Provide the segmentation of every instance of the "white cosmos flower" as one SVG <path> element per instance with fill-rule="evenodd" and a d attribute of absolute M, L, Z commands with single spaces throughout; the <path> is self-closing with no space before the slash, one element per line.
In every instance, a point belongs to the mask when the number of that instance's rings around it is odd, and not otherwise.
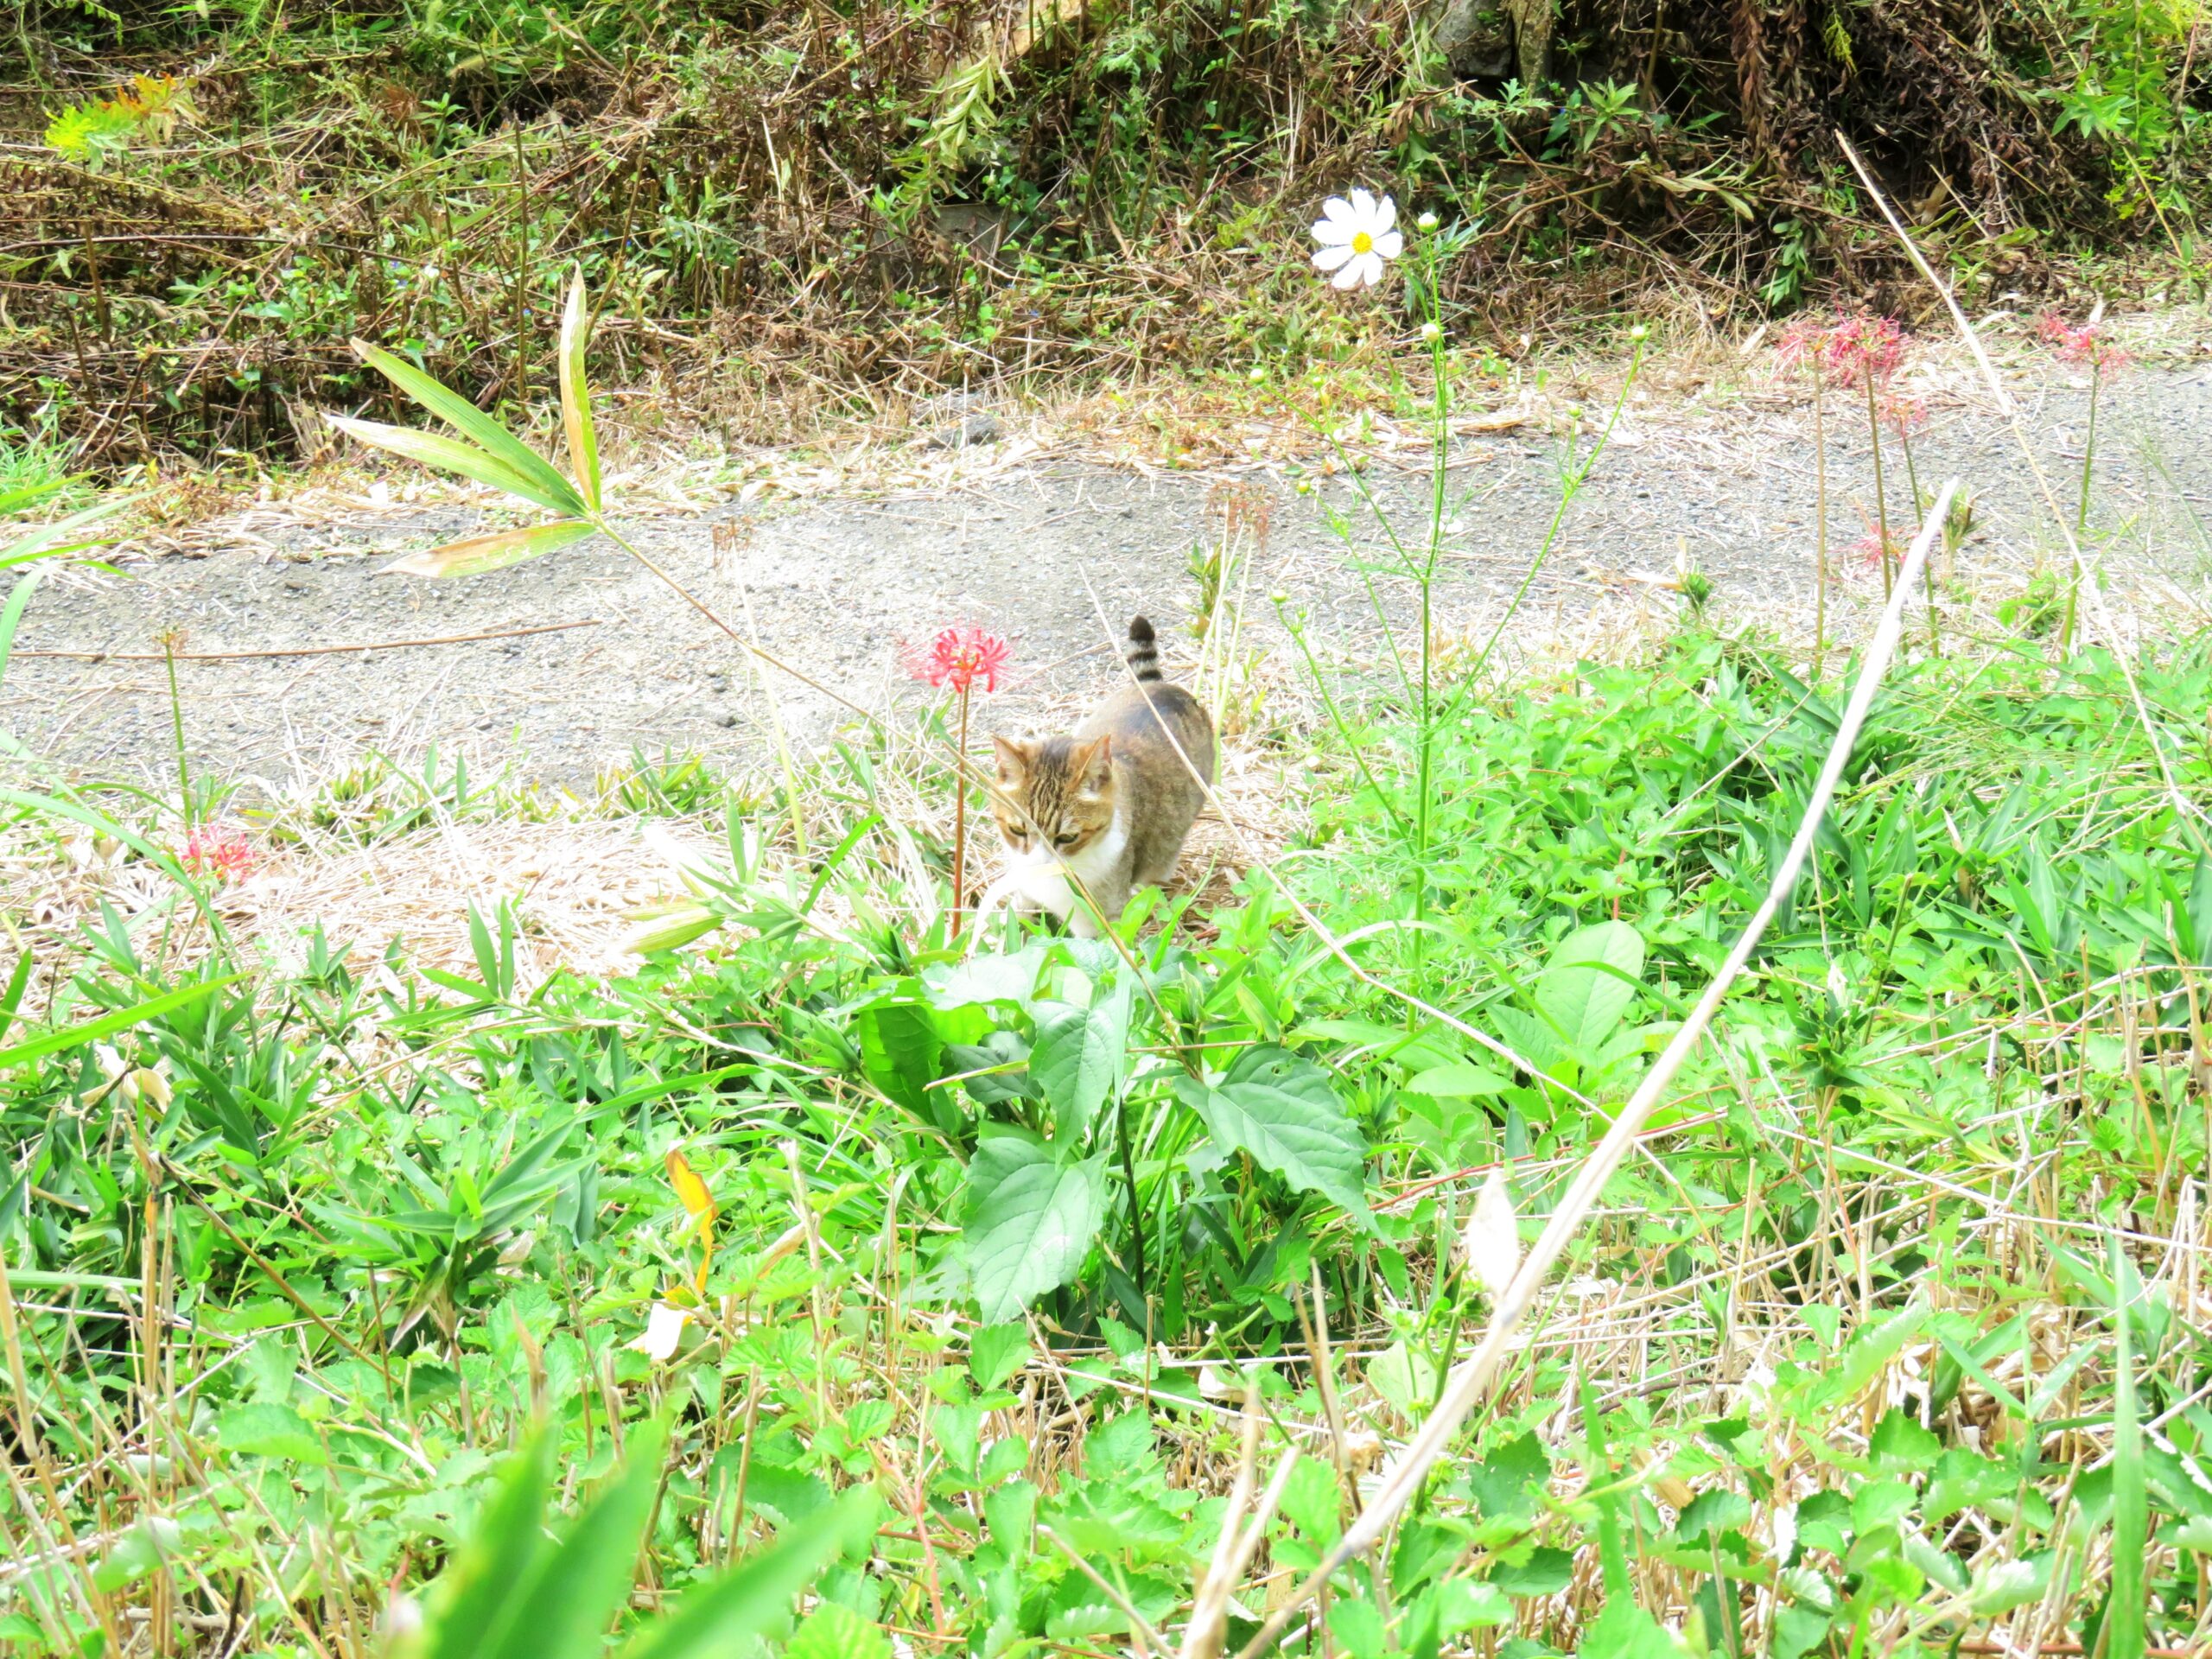
<path fill-rule="evenodd" d="M 1320 245 L 1313 256 L 1313 264 L 1324 273 L 1332 273 L 1332 286 L 1346 290 L 1380 283 L 1387 263 L 1400 257 L 1403 250 L 1403 235 L 1395 228 L 1396 212 L 1393 200 L 1387 194 L 1378 199 L 1364 189 L 1354 188 L 1347 198 L 1331 197 L 1323 205 L 1324 217 L 1313 226 L 1313 235 Z"/>
<path fill-rule="evenodd" d="M 674 1355 L 683 1329 L 692 1316 L 688 1311 L 657 1300 L 651 1307 L 646 1331 L 625 1346 L 644 1352 L 657 1362 L 665 1362 Z"/>

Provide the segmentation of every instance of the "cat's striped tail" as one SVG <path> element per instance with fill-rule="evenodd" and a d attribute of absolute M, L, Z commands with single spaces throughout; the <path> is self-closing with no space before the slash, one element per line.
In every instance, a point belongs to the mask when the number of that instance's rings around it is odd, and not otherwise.
<path fill-rule="evenodd" d="M 1155 633 L 1153 626 L 1146 617 L 1139 615 L 1133 618 L 1128 626 L 1125 659 L 1135 680 L 1141 683 L 1158 683 L 1165 679 L 1160 669 Z"/>

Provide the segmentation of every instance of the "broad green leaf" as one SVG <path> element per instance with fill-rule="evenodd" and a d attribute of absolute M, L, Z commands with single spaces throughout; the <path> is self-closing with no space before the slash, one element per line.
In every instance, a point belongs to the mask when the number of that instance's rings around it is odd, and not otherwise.
<path fill-rule="evenodd" d="M 581 514 L 585 506 L 576 489 L 543 458 L 469 401 L 406 361 L 358 339 L 353 342 L 356 353 L 423 407 L 496 461 L 542 490 L 567 502 L 557 510 Z"/>
<path fill-rule="evenodd" d="M 1535 1548 L 1526 1560 L 1517 1564 L 1503 1564 L 1491 1570 L 1487 1581 L 1502 1593 L 1519 1599 L 1555 1595 L 1573 1580 L 1573 1555 L 1566 1550 L 1545 1547 Z"/>
<path fill-rule="evenodd" d="M 1058 1002 L 1042 1003 L 1038 1007 L 1036 1039 L 1029 1058 L 1029 1074 L 1053 1109 L 1055 1142 L 1066 1147 L 1077 1145 L 1093 1115 L 1109 1097 L 1121 1075 L 1125 1059 L 1128 1000 L 1126 991 L 1118 988 L 1089 1008 Z"/>
<path fill-rule="evenodd" d="M 1535 1004 L 1580 1058 L 1594 1058 L 1635 996 L 1645 958 L 1643 940 L 1635 929 L 1624 922 L 1606 921 L 1577 930 L 1558 943 L 1535 981 L 1533 994 Z"/>
<path fill-rule="evenodd" d="M 930 1084 L 943 1077 L 944 1042 L 930 1007 L 912 1001 L 886 1000 L 862 1009 L 855 1019 L 863 1065 L 869 1079 L 886 1097 L 948 1135 L 959 1131 L 962 1113 L 950 1089 L 931 1089 Z"/>
<path fill-rule="evenodd" d="M 589 538 L 598 532 L 594 525 L 565 518 L 546 524 L 505 531 L 467 538 L 412 554 L 385 568 L 381 574 L 442 577 L 474 575 L 518 563 Z"/>
<path fill-rule="evenodd" d="M 1240 1055 L 1220 1081 L 1210 1087 L 1187 1077 L 1177 1079 L 1177 1093 L 1202 1117 L 1215 1141 L 1227 1150 L 1242 1152 L 1300 1191 L 1321 1192 L 1365 1226 L 1373 1226 L 1363 1191 L 1365 1142 L 1325 1072 L 1308 1060 L 1272 1045 L 1260 1045 Z"/>
<path fill-rule="evenodd" d="M 1039 1294 L 1067 1283 L 1078 1273 L 1103 1220 L 1104 1211 L 1104 1157 L 1061 1164 L 1046 1147 L 1018 1134 L 992 1135 L 980 1144 L 969 1169 L 963 1241 L 982 1319 L 988 1324 L 1014 1319 Z"/>
<path fill-rule="evenodd" d="M 1852 1338 L 1828 1374 L 1825 1387 L 1821 1391 L 1826 1401 L 1837 1402 L 1851 1400 L 1865 1389 L 1924 1323 L 1929 1310 L 1925 1303 L 1916 1300 L 1897 1313 L 1862 1329 Z"/>
<path fill-rule="evenodd" d="M 564 309 L 558 348 L 558 375 L 565 434 L 575 483 L 588 505 L 596 512 L 601 502 L 601 469 L 585 365 L 588 317 L 582 270 L 574 271 Z"/>
<path fill-rule="evenodd" d="M 1477 1098 L 1495 1096 L 1511 1085 L 1510 1078 L 1470 1062 L 1456 1061 L 1433 1066 L 1409 1079 L 1403 1087 L 1408 1092 L 1446 1098 Z"/>
<path fill-rule="evenodd" d="M 826 1602 L 806 1618 L 785 1650 L 785 1659 L 892 1659 L 893 1648 L 880 1629 L 846 1606 Z"/>
<path fill-rule="evenodd" d="M 288 1406 L 271 1403 L 239 1405 L 224 1412 L 217 1421 L 217 1440 L 226 1449 L 250 1455 L 270 1457 L 319 1465 L 330 1460 L 320 1437 L 301 1414 Z"/>
<path fill-rule="evenodd" d="M 219 979 L 197 982 L 136 1005 L 60 1031 L 54 1031 L 0 1051 L 0 1067 L 4 1067 L 54 1052 L 72 1049 L 130 1028 L 200 999 L 238 981 L 245 976 L 235 973 Z"/>
<path fill-rule="evenodd" d="M 1969 1604 L 1976 1615 L 1988 1618 L 2042 1599 L 2048 1591 L 2053 1564 L 2053 1552 L 2045 1549 L 2013 1559 L 1995 1562 L 1976 1573 L 1968 1592 Z"/>
<path fill-rule="evenodd" d="M 480 1517 L 474 1534 L 442 1580 L 427 1635 L 426 1659 L 475 1659 L 493 1626 L 505 1618 L 531 1564 L 544 1549 L 541 1534 L 550 1474 L 550 1445 L 543 1434 L 531 1438 L 514 1457 L 497 1491 Z"/>
<path fill-rule="evenodd" d="M 809 1586 L 836 1552 L 855 1547 L 872 1535 L 876 1499 L 864 1488 L 810 1519 L 785 1527 L 772 1547 L 686 1594 L 672 1613 L 652 1624 L 620 1650 L 620 1659 L 683 1659 L 726 1654 L 786 1615 L 795 1597 Z"/>
<path fill-rule="evenodd" d="M 638 1547 L 659 1489 L 668 1429 L 658 1421 L 631 1430 L 624 1466 L 557 1546 L 540 1554 L 481 1649 L 482 1659 L 589 1659 L 601 1652 L 605 1631 L 632 1588 Z"/>
<path fill-rule="evenodd" d="M 1436 1393 L 1438 1379 L 1434 1363 L 1427 1355 L 1412 1348 L 1402 1339 L 1389 1345 L 1368 1365 L 1366 1379 L 1401 1415 L 1414 1421 L 1425 1417 Z"/>
<path fill-rule="evenodd" d="M 1583 1632 L 1577 1651 L 1580 1659 L 1675 1659 L 1686 1650 L 1653 1617 L 1628 1599 L 1609 1599 L 1595 1621 Z"/>
<path fill-rule="evenodd" d="M 993 1389 L 1021 1369 L 1031 1356 L 1031 1338 L 1027 1326 L 1018 1321 L 978 1328 L 970 1339 L 969 1364 L 971 1376 L 980 1389 Z"/>
<path fill-rule="evenodd" d="M 512 467 L 481 448 L 435 433 L 327 413 L 327 422 L 359 442 L 385 449 L 435 469 L 454 473 L 573 518 L 587 511 L 582 500 L 563 482 L 554 489 Z"/>

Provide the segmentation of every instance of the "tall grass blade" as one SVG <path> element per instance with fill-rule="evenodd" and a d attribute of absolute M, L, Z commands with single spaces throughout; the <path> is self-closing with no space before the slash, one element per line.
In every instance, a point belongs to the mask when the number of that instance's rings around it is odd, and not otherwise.
<path fill-rule="evenodd" d="M 385 568 L 382 574 L 444 578 L 473 575 L 519 563 L 587 539 L 598 533 L 594 525 L 570 518 L 467 538 L 410 555 Z"/>
<path fill-rule="evenodd" d="M 199 982 L 83 1023 L 50 1033 L 0 1051 L 0 1069 L 79 1046 L 126 1030 L 207 996 L 245 976 L 239 973 Z"/>
<path fill-rule="evenodd" d="M 585 365 L 588 317 L 582 276 L 580 269 L 573 274 L 562 323 L 557 358 L 558 377 L 565 434 L 575 483 L 591 510 L 597 511 L 601 504 L 601 467 Z"/>
<path fill-rule="evenodd" d="M 357 339 L 353 343 L 356 353 L 408 396 L 470 442 L 560 503 L 562 511 L 581 514 L 586 505 L 574 486 L 542 457 L 466 398 L 395 355 Z"/>
<path fill-rule="evenodd" d="M 837 1551 L 865 1535 L 874 1509 L 873 1495 L 857 1491 L 834 1506 L 785 1528 L 774 1546 L 711 1582 L 690 1591 L 671 1615 L 656 1624 L 620 1651 L 620 1659 L 696 1659 L 732 1650 L 736 1643 L 760 1632 L 780 1617 Z"/>
<path fill-rule="evenodd" d="M 583 504 L 557 474 L 551 487 L 518 471 L 488 452 L 467 443 L 423 430 L 326 413 L 327 422 L 359 442 L 385 449 L 435 469 L 454 473 L 573 518 L 584 511 Z"/>
<path fill-rule="evenodd" d="M 2131 1274 L 2116 1236 L 2110 1243 L 2110 1267 L 2113 1288 L 2115 1341 L 2113 1473 L 2113 1561 L 2102 1646 L 2106 1659 L 2144 1659 L 2145 1649 L 2145 1554 L 2149 1529 L 2139 1409 L 2135 1381 L 2129 1313 Z"/>

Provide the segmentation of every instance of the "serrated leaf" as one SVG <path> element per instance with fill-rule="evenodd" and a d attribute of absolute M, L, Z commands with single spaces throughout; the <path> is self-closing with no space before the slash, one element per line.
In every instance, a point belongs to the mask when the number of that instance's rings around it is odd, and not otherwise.
<path fill-rule="evenodd" d="M 249 1455 L 263 1456 L 314 1465 L 327 1464 L 328 1455 L 318 1434 L 300 1414 L 287 1405 L 264 1402 L 239 1405 L 225 1411 L 217 1421 L 217 1440 L 225 1449 Z"/>
<path fill-rule="evenodd" d="M 327 413 L 324 418 L 334 427 L 359 441 L 435 469 L 456 474 L 573 518 L 585 512 L 582 500 L 563 482 L 557 489 L 546 486 L 474 445 L 422 429 Z"/>
<path fill-rule="evenodd" d="M 1478 1098 L 1497 1095 L 1510 1086 L 1510 1079 L 1491 1070 L 1465 1061 L 1452 1061 L 1430 1067 L 1412 1077 L 1403 1087 L 1407 1092 L 1445 1098 Z"/>
<path fill-rule="evenodd" d="M 1322 1192 L 1370 1229 L 1374 1224 L 1363 1192 L 1365 1141 L 1340 1101 L 1328 1076 L 1312 1062 L 1272 1045 L 1260 1045 L 1242 1054 L 1219 1082 L 1210 1086 L 1187 1077 L 1177 1079 L 1177 1093 L 1202 1117 L 1217 1144 L 1243 1153 L 1299 1190 Z"/>
<path fill-rule="evenodd" d="M 428 374 L 388 352 L 357 339 L 353 343 L 357 353 L 409 397 L 497 462 L 556 499 L 556 510 L 581 515 L 587 506 L 575 486 L 546 461 L 490 416 Z"/>
<path fill-rule="evenodd" d="M 851 1609 L 835 1603 L 825 1603 L 807 1617 L 796 1631 L 785 1652 L 785 1659 L 890 1659 L 893 1649 L 880 1629 Z"/>
<path fill-rule="evenodd" d="M 1536 980 L 1532 995 L 1536 1007 L 1579 1058 L 1594 1058 L 1635 996 L 1645 958 L 1642 937 L 1625 922 L 1606 921 L 1577 930 L 1558 942 Z"/>
<path fill-rule="evenodd" d="M 1014 1319 L 1039 1294 L 1068 1282 L 1078 1273 L 1103 1220 L 1104 1209 L 1104 1155 L 1063 1164 L 1043 1145 L 1018 1135 L 999 1135 L 982 1141 L 969 1166 L 963 1221 L 963 1244 L 982 1319 L 993 1324 Z"/>
<path fill-rule="evenodd" d="M 1029 1058 L 1029 1073 L 1053 1109 L 1055 1141 L 1064 1146 L 1077 1145 L 1095 1112 L 1109 1096 L 1120 1077 L 1125 1059 L 1128 1001 L 1127 990 L 1118 989 L 1090 1008 L 1059 1003 L 1039 1004 L 1035 1042 Z"/>
<path fill-rule="evenodd" d="M 599 532 L 592 524 L 565 519 L 543 524 L 500 531 L 447 543 L 408 556 L 387 567 L 379 574 L 444 578 L 473 575 L 517 564 L 585 540 Z"/>
<path fill-rule="evenodd" d="M 588 341 L 588 315 L 582 273 L 579 268 L 573 275 L 563 313 L 558 350 L 558 376 L 565 435 L 575 482 L 588 505 L 596 512 L 601 504 L 601 483 L 599 454 L 585 370 L 585 353 Z"/>
<path fill-rule="evenodd" d="M 970 1339 L 969 1369 L 978 1387 L 986 1390 L 996 1388 L 1027 1363 L 1031 1351 L 1031 1339 L 1027 1326 L 1016 1321 L 978 1328 Z"/>

